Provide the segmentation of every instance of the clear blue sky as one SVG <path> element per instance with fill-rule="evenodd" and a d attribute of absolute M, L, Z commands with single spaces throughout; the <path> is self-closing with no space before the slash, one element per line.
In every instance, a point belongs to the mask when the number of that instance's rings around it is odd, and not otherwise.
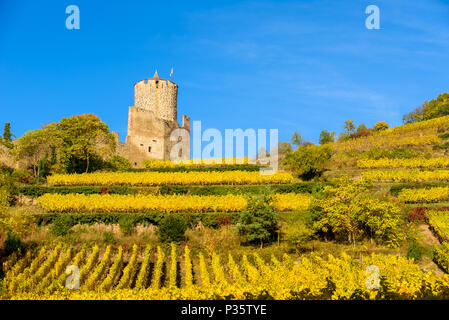
<path fill-rule="evenodd" d="M 344 121 L 348 119 L 371 126 L 382 119 L 392 125 L 399 125 L 403 114 L 410 111 L 425 100 L 435 98 L 438 94 L 449 90 L 449 1 L 384 0 L 250 1 L 217 0 L 199 1 L 42 1 L 0 0 L 0 125 L 9 120 L 17 137 L 48 122 L 59 121 L 62 117 L 85 113 L 95 113 L 124 139 L 126 135 L 128 106 L 133 105 L 133 84 L 140 80 L 151 77 L 156 69 L 161 77 L 168 77 L 170 69 L 174 67 L 174 80 L 179 86 L 178 115 L 187 114 L 194 120 L 202 120 L 203 128 L 272 128 L 278 128 L 280 140 L 289 140 L 295 129 L 308 140 L 317 142 L 321 129 L 340 132 Z M 366 30 L 365 25 L 365 8 L 372 3 L 380 8 L 380 30 Z M 67 30 L 65 8 L 72 4 L 79 6 L 81 15 L 80 30 Z"/>

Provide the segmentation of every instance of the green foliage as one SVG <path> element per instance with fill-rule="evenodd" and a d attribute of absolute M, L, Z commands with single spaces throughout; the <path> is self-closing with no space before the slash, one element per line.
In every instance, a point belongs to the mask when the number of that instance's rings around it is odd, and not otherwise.
<path fill-rule="evenodd" d="M 417 263 L 421 260 L 423 252 L 423 248 L 420 246 L 416 240 L 417 239 L 412 239 L 407 251 L 407 258 L 414 259 L 415 263 Z"/>
<path fill-rule="evenodd" d="M 162 186 L 158 189 L 160 194 L 179 194 L 202 195 L 215 195 L 238 194 L 249 194 L 253 195 L 258 194 L 262 194 L 266 191 L 267 187 L 266 185 L 254 186 L 180 186 L 172 185 L 170 186 Z M 273 185 L 267 186 L 273 193 L 309 193 L 313 194 L 322 191 L 324 187 L 324 184 L 315 182 L 297 182 L 299 183 Z"/>
<path fill-rule="evenodd" d="M 331 132 L 331 133 L 326 130 L 322 130 L 319 137 L 319 144 L 322 145 L 329 143 L 331 143 L 335 142 L 335 137 L 336 133 L 335 132 Z"/>
<path fill-rule="evenodd" d="M 13 232 L 8 232 L 6 238 L 4 242 L 4 255 L 7 256 L 11 255 L 12 253 L 20 251 L 19 252 L 19 254 L 23 254 L 25 250 L 25 246 L 24 244 L 19 237 Z"/>
<path fill-rule="evenodd" d="M 4 141 L 8 142 L 12 142 L 12 139 L 11 126 L 9 122 L 6 122 L 4 126 L 3 136 L 2 137 Z"/>
<path fill-rule="evenodd" d="M 125 186 L 94 187 L 90 186 L 73 186 L 55 187 L 51 187 L 36 185 L 24 185 L 18 187 L 18 192 L 24 195 L 35 198 L 41 196 L 46 193 L 67 194 L 120 194 L 124 195 L 129 194 L 136 194 L 138 189 Z"/>
<path fill-rule="evenodd" d="M 24 136 L 17 140 L 17 144 L 13 151 L 14 154 L 18 160 L 25 160 L 33 170 L 34 176 L 41 176 L 40 171 L 43 167 L 48 167 L 53 166 L 60 167 L 60 170 L 71 173 L 76 172 L 87 172 L 101 169 L 104 165 L 104 159 L 113 154 L 115 150 L 115 141 L 114 136 L 110 133 L 107 125 L 100 120 L 97 116 L 90 114 L 86 114 L 63 119 L 58 123 L 51 123 L 40 129 L 27 132 Z"/>
<path fill-rule="evenodd" d="M 157 228 L 160 241 L 168 243 L 172 242 L 175 243 L 179 243 L 185 239 L 185 233 L 187 229 L 187 222 L 184 216 L 176 214 L 168 214 L 160 221 L 158 229 Z"/>
<path fill-rule="evenodd" d="M 436 149 L 447 150 L 449 149 L 449 142 L 446 142 L 440 145 L 436 146 Z"/>
<path fill-rule="evenodd" d="M 270 203 L 272 199 L 271 195 L 267 194 L 262 194 L 249 199 L 246 209 L 242 211 L 240 215 L 238 228 L 239 234 L 244 235 L 248 242 L 260 243 L 262 248 L 264 242 L 268 242 L 272 239 L 277 228 L 277 219 L 274 207 Z"/>
<path fill-rule="evenodd" d="M 449 93 L 442 93 L 444 94 L 439 94 L 437 98 L 432 100 L 429 102 L 425 101 L 422 105 L 418 107 L 413 111 L 403 116 L 404 123 L 412 123 L 427 120 L 444 116 L 449 115 Z"/>
<path fill-rule="evenodd" d="M 288 215 L 285 220 L 282 224 L 281 230 L 284 236 L 285 240 L 291 243 L 297 247 L 301 247 L 303 245 L 312 238 L 313 234 L 313 230 L 308 226 L 306 221 L 305 216 L 302 212 L 295 212 Z"/>
<path fill-rule="evenodd" d="M 31 183 L 33 180 L 33 176 L 32 172 L 28 171 L 24 171 L 19 169 L 15 169 L 11 174 L 11 176 L 15 182 L 22 183 Z"/>
<path fill-rule="evenodd" d="M 330 146 L 326 145 L 320 146 L 310 145 L 308 146 L 303 146 L 298 148 L 293 152 L 285 157 L 284 162 L 287 168 L 291 169 L 295 174 L 305 180 L 309 180 L 315 177 L 319 177 L 324 171 L 326 163 L 329 161 L 332 155 L 332 150 Z"/>
<path fill-rule="evenodd" d="M 16 185 L 12 176 L 8 173 L 0 173 L 0 190 L 1 190 L 6 194 L 6 198 L 8 205 L 14 205 L 16 201 L 16 198 L 18 194 L 18 189 Z"/>
<path fill-rule="evenodd" d="M 113 155 L 106 163 L 106 168 L 113 171 L 127 171 L 131 169 L 132 168 L 131 164 L 127 159 L 123 157 L 118 155 Z"/>
<path fill-rule="evenodd" d="M 118 222 L 120 230 L 124 235 L 130 235 L 134 233 L 135 229 L 136 220 L 135 219 L 132 215 L 125 215 L 120 218 Z"/>
<path fill-rule="evenodd" d="M 403 220 L 401 213 L 401 209 L 394 203 L 375 198 L 369 191 L 368 184 L 364 181 L 351 181 L 346 178 L 340 178 L 335 180 L 335 186 L 327 186 L 324 190 L 324 197 L 321 199 L 313 199 L 311 204 L 310 215 L 311 224 L 315 232 L 322 238 L 340 240 L 347 239 L 349 243 L 355 244 L 356 240 L 365 237 L 377 240 L 383 242 L 392 247 L 396 247 L 404 237 L 401 227 Z"/>
<path fill-rule="evenodd" d="M 57 214 L 56 218 L 54 219 L 52 224 L 50 228 L 50 231 L 53 235 L 58 236 L 65 236 L 69 234 L 74 223 L 71 216 L 70 215 L 62 214 Z"/>
<path fill-rule="evenodd" d="M 114 233 L 110 231 L 104 231 L 102 236 L 103 240 L 104 243 L 109 244 L 114 244 L 115 242 L 115 240 Z"/>
<path fill-rule="evenodd" d="M 439 138 L 443 140 L 445 140 L 449 139 L 449 133 L 445 133 L 440 135 L 439 134 Z"/>
<path fill-rule="evenodd" d="M 83 224 L 92 225 L 98 223 L 110 225 L 113 224 L 118 224 L 121 218 L 132 215 L 137 226 L 138 224 L 145 225 L 159 225 L 160 221 L 168 214 L 159 212 L 133 213 L 88 213 L 84 214 L 80 213 L 69 213 L 59 214 L 61 213 L 27 214 L 34 219 L 35 223 L 40 226 L 50 224 L 54 222 L 58 216 L 62 215 L 69 216 L 73 224 Z M 189 225 L 194 226 L 200 223 L 206 227 L 216 228 L 224 224 L 235 224 L 238 222 L 240 213 L 225 213 L 218 212 L 214 213 L 177 213 L 177 215 L 182 215 Z"/>

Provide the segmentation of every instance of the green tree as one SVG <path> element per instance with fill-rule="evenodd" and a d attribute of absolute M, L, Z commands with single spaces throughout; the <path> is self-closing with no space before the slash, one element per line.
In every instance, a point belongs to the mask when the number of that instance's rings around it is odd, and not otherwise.
<path fill-rule="evenodd" d="M 352 120 L 348 120 L 345 122 L 343 127 L 346 132 L 347 135 L 351 135 L 351 134 L 355 133 L 355 126 Z"/>
<path fill-rule="evenodd" d="M 8 142 L 12 142 L 12 138 L 11 127 L 10 122 L 6 122 L 4 126 L 3 137 L 4 141 Z"/>
<path fill-rule="evenodd" d="M 252 242 L 259 243 L 262 249 L 264 242 L 270 241 L 273 237 L 277 229 L 277 223 L 278 225 L 276 214 L 274 208 L 271 203 L 272 199 L 271 195 L 267 194 L 257 195 L 249 200 L 246 208 L 240 213 L 238 228 L 239 234 L 244 235 L 248 242 Z"/>
<path fill-rule="evenodd" d="M 319 144 L 322 145 L 329 143 L 331 143 L 335 142 L 335 137 L 336 133 L 335 132 L 331 132 L 331 133 L 326 130 L 322 130 L 319 137 Z"/>
<path fill-rule="evenodd" d="M 185 233 L 188 227 L 187 220 L 183 215 L 177 214 L 170 214 L 163 217 L 160 222 L 157 231 L 160 241 L 162 242 L 171 243 L 169 242 L 179 243 L 185 239 Z"/>
<path fill-rule="evenodd" d="M 308 180 L 321 175 L 324 171 L 326 163 L 328 162 L 332 155 L 332 150 L 330 146 L 326 145 L 310 145 L 306 146 L 302 146 L 298 148 L 293 152 L 287 155 L 284 160 L 284 164 L 296 174 L 303 179 Z"/>
<path fill-rule="evenodd" d="M 16 146 L 12 152 L 18 161 L 24 161 L 26 165 L 33 168 L 34 176 L 40 176 L 40 169 L 39 164 L 46 154 L 51 153 L 51 149 L 60 145 L 61 143 L 60 136 L 56 128 L 55 124 L 50 124 L 41 129 L 33 130 L 28 132 L 23 136 L 17 140 Z"/>
<path fill-rule="evenodd" d="M 91 160 L 96 157 L 104 158 L 111 156 L 115 151 L 115 139 L 112 133 L 110 133 L 108 126 L 104 123 L 96 116 L 92 114 L 85 114 L 63 119 L 57 124 L 58 128 L 61 133 L 62 141 L 61 151 L 62 157 L 62 162 L 68 165 L 75 159 L 77 159 L 85 162 L 85 172 L 89 172 Z"/>
<path fill-rule="evenodd" d="M 32 167 L 35 176 L 41 176 L 41 169 L 56 164 L 60 167 L 62 171 L 71 172 L 89 172 L 93 160 L 103 165 L 106 159 L 110 157 L 115 151 L 115 140 L 113 135 L 109 131 L 109 127 L 96 116 L 91 114 L 86 114 L 63 119 L 58 123 L 51 123 L 40 129 L 29 131 L 24 136 L 17 140 L 13 153 L 18 161 L 23 161 L 30 167 Z M 97 164 L 97 168 L 102 167 Z"/>

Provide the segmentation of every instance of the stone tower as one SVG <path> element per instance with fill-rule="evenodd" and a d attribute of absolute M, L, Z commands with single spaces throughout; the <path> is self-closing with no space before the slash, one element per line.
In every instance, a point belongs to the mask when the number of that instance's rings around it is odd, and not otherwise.
<path fill-rule="evenodd" d="M 170 142 L 170 135 L 173 130 L 179 128 L 185 128 L 190 134 L 190 118 L 184 115 L 182 118 L 182 126 L 180 127 L 177 121 L 177 96 L 178 86 L 172 81 L 160 78 L 156 70 L 152 78 L 141 80 L 134 85 L 134 106 L 129 107 L 128 126 L 128 134 L 126 138 L 126 145 L 118 143 L 118 153 L 128 158 L 131 163 L 135 166 L 140 166 L 143 160 L 148 159 L 155 159 L 166 160 L 170 159 L 170 151 L 172 146 L 178 142 Z M 188 142 L 187 155 L 190 159 L 190 142 Z M 116 133 L 116 141 L 118 137 Z"/>

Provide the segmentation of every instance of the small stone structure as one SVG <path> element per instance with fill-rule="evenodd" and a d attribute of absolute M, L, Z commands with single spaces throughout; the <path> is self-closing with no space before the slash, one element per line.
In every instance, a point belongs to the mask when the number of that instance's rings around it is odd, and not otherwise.
<path fill-rule="evenodd" d="M 134 99 L 134 106 L 129 107 L 128 126 L 128 134 L 126 138 L 126 143 L 120 143 L 118 133 L 113 132 L 116 138 L 117 148 L 117 153 L 123 156 L 129 160 L 133 166 L 139 167 L 144 159 L 153 159 L 166 160 L 170 159 L 170 150 L 178 141 L 170 141 L 170 135 L 174 129 L 183 128 L 190 132 L 190 118 L 184 115 L 182 117 L 182 126 L 179 126 L 177 119 L 177 95 L 178 87 L 173 81 L 159 78 L 157 70 L 152 78 L 141 80 L 134 85 L 135 98 Z M 190 159 L 190 141 L 188 142 L 186 155 Z"/>

